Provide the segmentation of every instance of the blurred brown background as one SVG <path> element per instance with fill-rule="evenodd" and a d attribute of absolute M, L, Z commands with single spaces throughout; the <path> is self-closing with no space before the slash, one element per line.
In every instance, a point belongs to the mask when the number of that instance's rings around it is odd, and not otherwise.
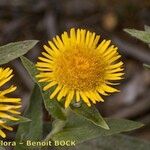
<path fill-rule="evenodd" d="M 102 38 L 111 39 L 113 43 L 119 47 L 120 52 L 123 56 L 122 59 L 125 64 L 125 77 L 120 86 L 121 92 L 114 94 L 110 97 L 105 97 L 105 103 L 99 103 L 97 106 L 103 115 L 108 117 L 126 118 L 143 122 L 146 126 L 139 130 L 132 132 L 131 135 L 136 136 L 143 139 L 150 140 L 150 71 L 143 67 L 143 63 L 147 63 L 150 64 L 150 50 L 147 45 L 131 37 L 122 30 L 125 28 L 135 28 L 143 31 L 144 25 L 150 25 L 150 1 L 148 0 L 97 0 L 0 0 L 0 45 L 21 40 L 36 39 L 40 41 L 36 47 L 27 54 L 27 57 L 35 63 L 43 45 L 50 39 L 57 34 L 60 35 L 64 30 L 68 30 L 72 27 L 79 27 L 88 29 L 102 35 Z M 14 96 L 19 96 L 23 98 L 23 106 L 25 106 L 29 98 L 33 83 L 22 66 L 19 59 L 4 66 L 11 66 L 15 71 L 16 76 L 13 81 L 18 86 L 18 90 Z"/>

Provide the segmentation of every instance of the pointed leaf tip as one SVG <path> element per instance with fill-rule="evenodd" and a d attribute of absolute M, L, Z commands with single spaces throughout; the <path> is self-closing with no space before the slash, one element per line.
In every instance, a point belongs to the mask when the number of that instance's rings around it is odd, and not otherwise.
<path fill-rule="evenodd" d="M 6 45 L 2 46 L 0 46 L 0 65 L 5 64 L 25 54 L 37 44 L 38 40 L 25 40 L 27 41 L 22 41 L 10 43 Z"/>

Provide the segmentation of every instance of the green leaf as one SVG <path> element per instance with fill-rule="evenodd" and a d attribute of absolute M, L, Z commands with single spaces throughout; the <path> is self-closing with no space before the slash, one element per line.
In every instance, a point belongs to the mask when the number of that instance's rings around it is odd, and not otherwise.
<path fill-rule="evenodd" d="M 20 57 L 20 58 L 23 65 L 29 74 L 32 80 L 38 85 L 39 85 L 39 88 L 41 86 L 36 77 L 35 76 L 39 73 L 35 66 L 30 60 L 23 56 Z"/>
<path fill-rule="evenodd" d="M 25 117 L 19 116 L 14 116 L 20 120 L 14 121 L 10 120 L 8 122 L 6 119 L 6 124 L 10 126 L 18 125 L 19 124 L 27 122 L 30 122 L 31 120 Z M 1 127 L 0 127 L 1 130 L 3 128 Z"/>
<path fill-rule="evenodd" d="M 31 120 L 25 117 L 21 116 L 17 116 L 16 118 L 20 119 L 17 121 L 8 121 L 7 124 L 10 125 L 16 125 L 22 123 L 30 122 Z"/>
<path fill-rule="evenodd" d="M 45 107 L 49 113 L 51 115 L 55 118 L 63 120 L 66 120 L 66 116 L 63 109 L 60 105 L 58 101 L 54 99 L 50 99 L 49 96 L 52 91 L 53 90 L 43 92 L 45 91 L 41 90 L 43 89 L 43 84 L 42 84 L 38 82 L 36 77 L 35 77 L 38 73 L 38 71 L 33 63 L 25 57 L 24 58 L 22 55 L 21 60 L 24 66 L 28 72 L 34 82 L 39 85 L 40 89 L 41 92 L 44 100 Z"/>
<path fill-rule="evenodd" d="M 150 33 L 150 26 L 145 25 L 144 27 L 146 29 L 144 30 Z"/>
<path fill-rule="evenodd" d="M 6 150 L 4 147 L 0 146 L 0 150 Z"/>
<path fill-rule="evenodd" d="M 52 115 L 54 118 L 62 120 L 66 120 L 66 116 L 65 111 L 60 105 L 58 101 L 54 99 L 51 99 L 49 98 L 51 94 L 52 90 L 51 88 L 51 90 L 47 92 L 48 91 L 42 92 L 43 94 L 41 95 L 43 95 L 45 107 L 51 116 Z"/>
<path fill-rule="evenodd" d="M 25 40 L 27 41 L 22 41 L 11 43 L 8 44 L 0 47 L 0 65 L 5 64 L 25 54 L 36 45 L 38 41 L 36 40 Z"/>
<path fill-rule="evenodd" d="M 46 137 L 48 132 L 49 134 L 52 129 L 52 122 L 50 121 L 46 122 L 48 121 L 44 122 L 43 133 L 43 137 Z"/>
<path fill-rule="evenodd" d="M 143 31 L 132 29 L 124 29 L 124 31 L 128 33 L 134 37 L 135 37 L 140 40 L 146 43 L 150 44 L 150 32 Z"/>
<path fill-rule="evenodd" d="M 143 124 L 136 122 L 123 119 L 106 119 L 107 122 L 110 128 L 110 130 L 106 130 L 100 127 L 95 125 L 90 121 L 89 121 L 83 117 L 80 116 L 73 113 L 71 113 L 67 120 L 66 125 L 63 129 L 64 130 L 60 131 L 52 136 L 52 140 L 56 141 L 57 140 L 66 140 L 64 141 L 71 140 L 77 142 L 75 143 L 79 143 L 101 136 L 106 136 L 129 131 L 139 128 L 143 126 Z"/>
<path fill-rule="evenodd" d="M 90 107 L 89 108 L 86 104 L 82 103 L 80 107 L 76 107 L 73 105 L 71 105 L 71 109 L 76 113 L 83 116 L 90 121 L 96 125 L 108 130 L 109 128 L 109 127 L 106 122 L 100 114 L 96 107 L 93 105 Z"/>
<path fill-rule="evenodd" d="M 52 125 L 52 129 L 50 133 L 48 134 L 44 140 L 45 142 L 51 140 L 51 137 L 56 134 L 64 128 L 66 124 L 66 121 L 60 120 L 61 119 L 57 119 L 53 121 Z"/>
<path fill-rule="evenodd" d="M 110 136 L 104 137 L 100 137 L 94 140 L 86 142 L 82 144 L 75 146 L 75 148 L 67 148 L 70 150 L 90 150 L 94 148 L 94 150 L 149 150 L 150 148 L 150 143 L 142 140 L 140 140 L 136 138 L 129 136 L 119 134 L 117 135 Z M 67 150 L 66 147 L 65 150 Z"/>
<path fill-rule="evenodd" d="M 29 140 L 38 141 L 42 139 L 43 121 L 42 104 L 42 98 L 39 87 L 36 84 L 35 86 L 32 93 L 30 100 L 30 102 L 29 106 L 23 115 L 31 119 L 33 121 L 25 123 L 20 125 L 17 132 L 16 137 L 17 142 L 23 142 L 24 144 L 17 144 L 16 148 L 14 149 L 18 150 L 22 149 L 26 149 L 25 145 L 26 140 Z"/>
<path fill-rule="evenodd" d="M 146 69 L 150 69 L 150 65 L 146 64 L 143 64 L 143 65 Z"/>
<path fill-rule="evenodd" d="M 150 26 L 145 25 L 144 27 L 146 32 L 150 33 Z M 147 45 L 150 47 L 150 44 Z"/>

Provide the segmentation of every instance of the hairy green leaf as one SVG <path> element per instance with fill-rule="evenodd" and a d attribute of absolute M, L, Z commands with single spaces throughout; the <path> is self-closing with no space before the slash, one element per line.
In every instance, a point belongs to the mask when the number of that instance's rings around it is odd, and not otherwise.
<path fill-rule="evenodd" d="M 47 135 L 44 141 L 50 141 L 52 137 L 52 136 L 56 134 L 64 128 L 66 124 L 66 121 L 60 120 L 61 119 L 58 119 L 54 120 L 52 124 L 52 128 L 51 132 Z"/>
<path fill-rule="evenodd" d="M 67 119 L 66 118 L 66 116 L 64 112 L 62 107 L 60 105 L 58 101 L 53 99 L 50 99 L 49 96 L 52 91 L 53 90 L 45 91 L 45 92 L 41 89 L 43 89 L 43 85 L 37 81 L 37 78 L 35 77 L 38 73 L 38 71 L 33 63 L 25 57 L 24 58 L 22 55 L 21 60 L 24 66 L 30 75 L 34 82 L 38 84 L 40 88 L 44 101 L 45 107 L 49 113 L 51 115 L 55 118 L 63 120 Z"/>
<path fill-rule="evenodd" d="M 22 123 L 30 122 L 31 120 L 25 117 L 19 116 L 14 116 L 20 120 L 14 121 L 10 120 L 6 120 L 6 124 L 10 126 L 14 126 Z M 3 128 L 1 127 L 0 127 L 1 130 Z"/>
<path fill-rule="evenodd" d="M 61 106 L 57 100 L 53 99 L 51 99 L 49 98 L 52 91 L 52 89 L 49 91 L 42 92 L 43 94 L 41 95 L 43 95 L 45 107 L 51 116 L 52 115 L 54 118 L 62 120 L 66 120 L 66 115 L 64 110 Z"/>
<path fill-rule="evenodd" d="M 150 33 L 150 26 L 145 25 L 144 27 L 146 32 Z M 150 44 L 147 45 L 150 47 Z"/>
<path fill-rule="evenodd" d="M 95 106 L 93 105 L 90 107 L 89 107 L 85 104 L 83 103 L 82 102 L 80 107 L 76 107 L 73 105 L 71 105 L 71 109 L 76 113 L 83 116 L 87 119 L 92 122 L 96 125 L 108 130 L 109 128 L 109 127 L 106 122 L 101 115 Z"/>
<path fill-rule="evenodd" d="M 40 86 L 40 85 L 36 77 L 35 77 L 38 73 L 38 71 L 35 66 L 30 60 L 23 56 L 20 57 L 20 58 L 23 65 L 29 74 L 31 78 L 36 84 Z"/>
<path fill-rule="evenodd" d="M 134 37 L 135 37 L 140 40 L 148 44 L 150 44 L 150 32 L 137 30 L 135 29 L 124 29 L 124 31 L 128 33 Z"/>
<path fill-rule="evenodd" d="M 150 65 L 146 64 L 143 64 L 143 65 L 146 69 L 150 69 Z"/>
<path fill-rule="evenodd" d="M 11 121 L 11 120 L 7 122 L 7 124 L 12 125 L 16 125 L 22 123 L 30 122 L 31 120 L 28 118 L 21 116 L 16 116 L 16 118 L 20 119 L 17 121 Z"/>
<path fill-rule="evenodd" d="M 0 65 L 5 64 L 25 54 L 36 45 L 38 41 L 36 40 L 25 40 L 27 41 L 22 41 L 11 43 L 8 44 L 0 47 Z"/>
<path fill-rule="evenodd" d="M 70 150 L 90 150 L 94 148 L 94 150 L 149 150 L 150 148 L 150 143 L 142 140 L 140 140 L 136 138 L 129 136 L 119 134 L 117 135 L 110 136 L 104 137 L 100 137 L 95 139 L 91 141 L 86 142 L 82 144 L 78 145 L 73 148 L 68 148 Z M 67 150 L 67 148 L 65 148 L 65 150 Z"/>
<path fill-rule="evenodd" d="M 146 25 L 144 26 L 145 30 L 146 31 L 150 33 L 150 26 Z"/>
<path fill-rule="evenodd" d="M 17 142 L 19 143 L 21 142 L 25 144 L 17 144 L 18 145 L 14 148 L 17 150 L 24 149 L 26 149 L 25 143 L 27 139 L 28 140 L 31 140 L 38 141 L 42 139 L 43 121 L 42 103 L 42 98 L 39 87 L 36 84 L 32 92 L 32 94 L 30 99 L 30 103 L 28 108 L 27 109 L 24 114 L 24 116 L 29 118 L 33 121 L 22 124 L 20 124 L 20 125 L 17 132 L 16 137 Z"/>
<path fill-rule="evenodd" d="M 77 142 L 75 143 L 79 143 L 101 136 L 106 136 L 129 131 L 139 128 L 143 126 L 143 124 L 136 122 L 123 119 L 106 119 L 107 122 L 110 128 L 110 130 L 106 130 L 100 127 L 95 125 L 90 121 L 81 116 L 71 113 L 70 116 L 69 116 L 65 126 L 63 129 L 52 136 L 52 140 L 66 140 L 64 141 L 71 140 Z"/>

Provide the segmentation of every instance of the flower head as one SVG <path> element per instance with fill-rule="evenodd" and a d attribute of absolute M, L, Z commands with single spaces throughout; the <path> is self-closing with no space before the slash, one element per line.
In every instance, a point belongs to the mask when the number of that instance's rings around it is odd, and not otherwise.
<path fill-rule="evenodd" d="M 16 90 L 16 87 L 12 85 L 13 86 L 11 86 L 7 89 L 3 90 L 1 88 L 0 92 L 0 136 L 4 138 L 6 137 L 6 135 L 2 130 L 2 128 L 12 131 L 13 129 L 13 128 L 7 125 L 7 121 L 12 120 L 12 121 L 16 121 L 19 119 L 14 116 L 15 115 L 17 115 L 21 113 L 16 110 L 19 109 L 21 107 L 20 103 L 21 99 L 19 98 L 8 98 L 6 95 Z M 12 72 L 13 71 L 9 68 L 4 69 L 0 67 L 0 88 L 6 83 L 13 77 Z"/>
<path fill-rule="evenodd" d="M 66 109 L 74 98 L 78 103 L 81 99 L 89 106 L 91 106 L 91 102 L 95 104 L 97 102 L 104 101 L 100 95 L 107 95 L 110 93 L 117 92 L 118 90 L 112 87 L 114 80 L 118 80 L 122 79 L 123 63 L 117 59 L 121 57 L 118 52 L 116 47 L 113 45 L 110 46 L 111 41 L 109 39 L 108 41 L 104 40 L 99 43 L 100 36 L 96 34 L 83 29 L 79 29 L 75 30 L 74 28 L 70 30 L 70 34 L 64 32 L 61 37 L 57 36 L 52 40 L 54 41 L 49 41 L 49 47 L 44 45 L 45 52 L 42 52 L 43 57 L 39 57 L 39 61 L 36 65 L 40 73 L 36 76 L 39 78 L 39 82 L 46 82 L 47 84 L 43 89 L 44 91 L 49 89 L 54 86 L 56 87 L 50 96 L 50 99 L 56 97 L 59 102 L 63 98 L 65 98 L 65 107 Z"/>

